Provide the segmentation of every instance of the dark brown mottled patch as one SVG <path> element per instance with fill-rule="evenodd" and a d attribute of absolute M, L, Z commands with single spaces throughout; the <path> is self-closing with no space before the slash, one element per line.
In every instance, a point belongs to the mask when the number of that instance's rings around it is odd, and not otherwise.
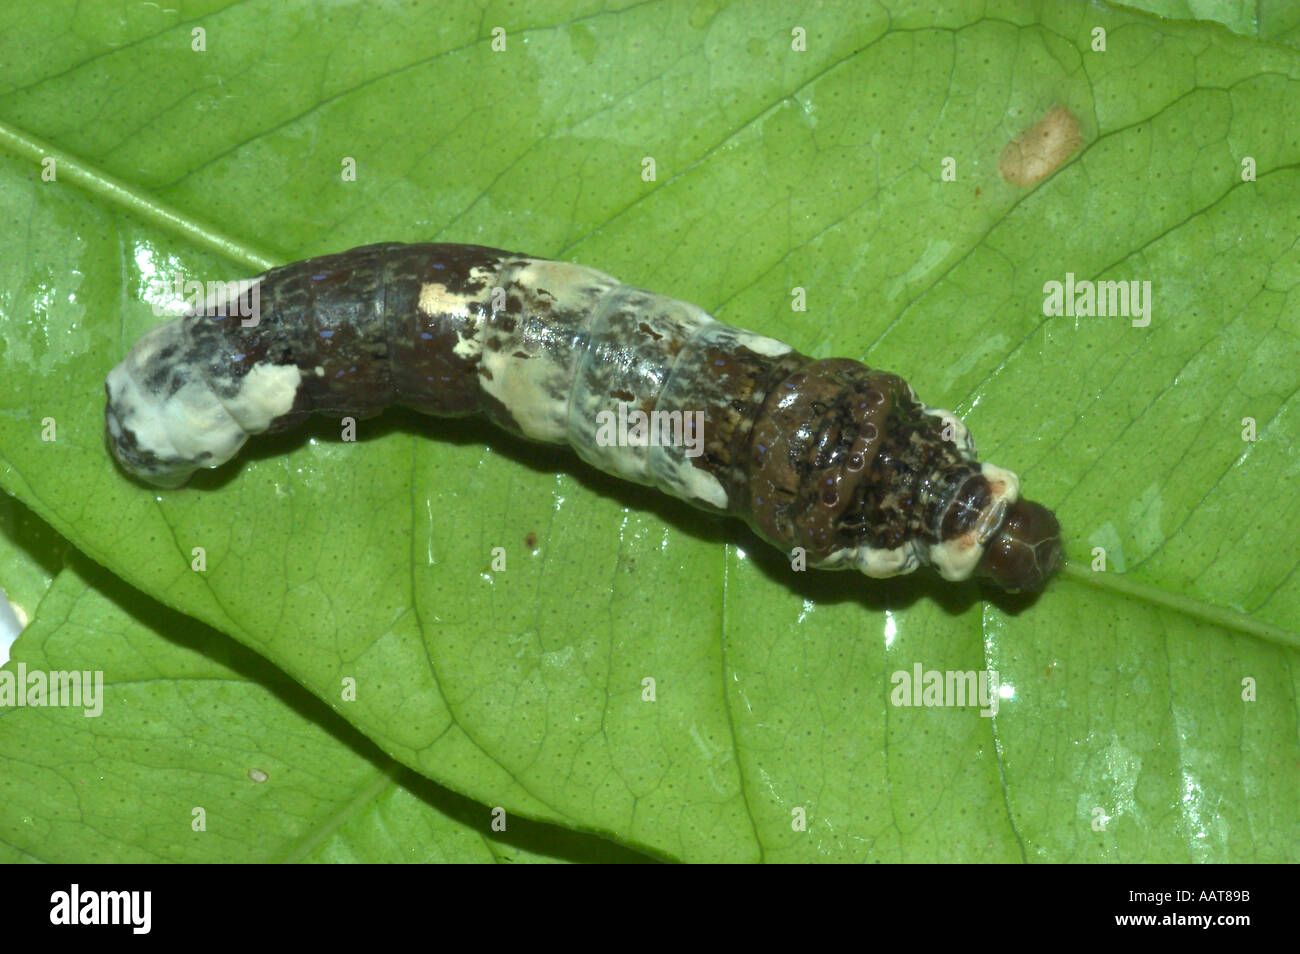
<path fill-rule="evenodd" d="M 303 378 L 290 411 L 273 421 L 270 430 L 288 429 L 312 412 L 367 417 L 396 402 L 438 416 L 475 413 L 520 434 L 516 411 L 482 389 L 494 380 L 475 348 L 506 351 L 519 361 L 541 355 L 570 374 L 545 376 L 546 401 L 562 401 L 580 387 L 596 408 L 609 397 L 651 411 L 681 411 L 693 428 L 696 412 L 703 415 L 702 453 L 689 464 L 714 477 L 726 496 L 726 511 L 749 522 L 758 533 L 784 549 L 804 546 L 813 566 L 841 550 L 868 547 L 890 551 L 910 542 L 936 543 L 969 534 L 992 505 L 993 494 L 978 465 L 942 436 L 943 421 L 916 402 L 901 378 L 848 359 L 814 360 L 794 352 L 774 357 L 747 349 L 734 329 L 708 324 L 709 335 L 699 335 L 699 310 L 583 271 L 562 298 L 517 279 L 524 257 L 480 246 L 387 243 L 287 265 L 262 276 L 258 325 L 246 328 L 232 316 L 187 317 L 184 354 L 164 355 L 144 384 L 156 393 L 171 393 L 196 374 L 206 377 L 222 399 L 232 397 L 249 371 L 261 363 L 297 365 Z M 1060 562 L 1059 525 L 1048 509 L 1020 500 L 993 531 L 979 570 L 1009 589 L 1039 587 Z M 1021 166 L 1065 161 L 1074 149 L 1066 120 L 1053 112 L 1023 136 Z M 715 488 L 659 472 L 655 478 L 675 492 L 708 497 L 692 501 L 704 509 L 717 509 Z M 427 314 L 419 307 L 422 290 L 432 282 L 467 302 L 443 313 Z M 136 473 L 161 469 L 128 432 L 114 451 Z M 491 292 L 499 284 L 507 289 L 505 313 L 492 309 Z M 671 406 L 659 404 L 673 381 Z M 528 532 L 524 541 L 535 550 L 537 534 Z"/>

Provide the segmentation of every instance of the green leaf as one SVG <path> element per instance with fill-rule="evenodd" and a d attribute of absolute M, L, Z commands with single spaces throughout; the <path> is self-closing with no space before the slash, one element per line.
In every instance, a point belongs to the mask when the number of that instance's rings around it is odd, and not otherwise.
<path fill-rule="evenodd" d="M 632 858 L 553 829 L 512 820 L 504 833 L 492 832 L 490 809 L 447 791 L 391 761 L 324 705 L 258 657 L 210 629 L 149 601 L 82 559 L 60 574 L 0 679 L 78 673 L 74 705 L 0 708 L 0 858 L 6 861 L 93 862 L 247 862 L 251 861 L 408 862 L 532 862 L 573 857 L 589 860 Z"/>
<path fill-rule="evenodd" d="M 1297 498 L 1280 490 L 1297 471 L 1299 136 L 1283 117 L 1299 91 L 1300 55 L 1207 26 L 1082 5 L 989 2 L 932 10 L 900 5 L 790 13 L 779 3 L 673 7 L 383 10 L 255 2 L 183 19 L 163 10 L 24 64 L 0 94 L 0 220 L 0 369 L 16 385 L 0 398 L 0 481 L 88 554 L 145 592 L 232 635 L 310 688 L 393 758 L 479 801 L 686 860 L 1296 860 L 1300 820 L 1294 676 L 1300 599 Z M 477 425 L 391 413 L 346 444 L 327 421 L 297 439 L 259 441 L 244 461 L 177 492 L 150 493 L 122 478 L 102 449 L 102 377 L 153 317 L 146 285 L 156 275 L 227 279 L 285 260 L 373 241 L 435 239 L 500 245 L 587 263 L 818 355 L 843 354 L 905 374 L 925 401 L 959 411 L 987 459 L 1019 472 L 1026 493 L 1059 511 L 1072 564 L 1032 605 L 922 578 L 880 583 L 842 574 L 792 574 L 784 558 L 742 530 Z M 998 175 L 1002 149 L 1056 105 L 1079 117 L 1083 149 L 1046 180 L 1022 188 Z M 997 712 L 891 705 L 892 675 L 996 668 L 1009 694 Z M 1044 317 L 1044 283 L 1078 278 L 1152 282 L 1153 319 Z M 196 25 L 219 53 L 188 53 Z M 43 183 L 38 160 L 50 153 L 62 179 Z M 1089 49 L 1095 25 L 1108 29 L 1106 53 Z M 341 181 L 343 158 L 357 160 L 358 181 Z M 793 288 L 806 289 L 808 311 L 791 311 Z M 793 26 L 806 30 L 807 52 L 791 50 Z M 492 51 L 493 27 L 506 28 L 506 51 Z M 193 547 L 205 548 L 207 571 L 192 571 Z M 41 441 L 43 419 L 57 422 L 58 440 Z"/>
<path fill-rule="evenodd" d="M 24 626 L 31 619 L 62 565 L 68 544 L 26 507 L 10 496 L 0 494 L 0 581 L 3 585 L 3 595 L 9 603 L 19 624 Z M 0 663 L 8 657 L 8 644 L 0 644 Z"/>
<path fill-rule="evenodd" d="M 1236 33 L 1266 41 L 1284 44 L 1300 50 L 1300 7 L 1288 0 L 1132 0 L 1124 5 L 1170 19 L 1203 20 L 1219 23 Z"/>

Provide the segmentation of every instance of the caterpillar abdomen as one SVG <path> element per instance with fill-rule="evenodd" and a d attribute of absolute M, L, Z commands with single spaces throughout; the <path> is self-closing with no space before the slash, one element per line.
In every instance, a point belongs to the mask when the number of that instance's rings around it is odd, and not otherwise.
<path fill-rule="evenodd" d="M 107 377 L 106 430 L 111 450 L 127 472 L 156 486 L 180 487 L 199 467 L 218 467 L 236 454 L 249 434 L 293 428 L 311 413 L 365 416 L 397 403 L 437 416 L 481 413 L 499 425 L 535 440 L 570 444 L 588 463 L 617 476 L 657 487 L 706 510 L 738 516 L 782 549 L 803 548 L 809 565 L 890 577 L 929 563 L 950 580 L 986 574 L 1008 589 L 1038 589 L 1060 562 L 1059 526 L 1049 510 L 1021 498 L 1015 474 L 977 461 L 969 434 L 953 414 L 921 405 L 903 379 L 847 359 L 813 360 L 774 340 L 719 323 L 697 306 L 629 286 L 593 269 L 479 246 L 389 243 L 289 264 L 256 278 L 237 296 L 151 329 Z"/>

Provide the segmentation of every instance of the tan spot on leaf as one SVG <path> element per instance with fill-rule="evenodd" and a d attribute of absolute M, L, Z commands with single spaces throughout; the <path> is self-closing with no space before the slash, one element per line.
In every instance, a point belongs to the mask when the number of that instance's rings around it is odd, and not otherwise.
<path fill-rule="evenodd" d="M 1010 143 L 1002 153 L 999 164 L 999 171 L 1004 180 L 1013 185 L 1024 187 L 1037 183 L 1061 167 L 1082 145 L 1082 130 L 1077 117 L 1065 107 L 1059 106 L 1050 110 L 1037 122 Z"/>

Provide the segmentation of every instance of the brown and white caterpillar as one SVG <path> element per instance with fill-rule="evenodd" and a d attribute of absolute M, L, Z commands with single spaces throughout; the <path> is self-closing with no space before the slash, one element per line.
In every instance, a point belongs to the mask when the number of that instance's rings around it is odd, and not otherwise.
<path fill-rule="evenodd" d="M 808 565 L 889 577 L 929 564 L 949 580 L 985 575 L 1009 590 L 1038 590 L 1062 557 L 1059 524 L 1049 509 L 1020 497 L 1016 474 L 978 461 L 968 431 L 951 413 L 921 405 L 904 379 L 850 359 L 810 359 L 781 342 L 717 322 L 697 306 L 629 286 L 591 268 L 472 245 L 387 243 L 306 260 L 271 270 L 248 283 L 242 297 L 171 320 L 145 333 L 107 378 L 106 434 L 112 453 L 127 472 L 158 487 L 179 487 L 200 467 L 217 467 L 234 457 L 250 434 L 294 428 L 310 414 L 366 416 L 398 403 L 435 416 L 481 415 L 531 440 L 570 444 L 584 460 L 613 475 L 659 488 L 704 510 L 743 518 L 762 537 L 788 552 L 803 548 Z M 629 411 L 677 425 L 676 440 L 610 440 L 610 415 L 626 419 Z"/>

